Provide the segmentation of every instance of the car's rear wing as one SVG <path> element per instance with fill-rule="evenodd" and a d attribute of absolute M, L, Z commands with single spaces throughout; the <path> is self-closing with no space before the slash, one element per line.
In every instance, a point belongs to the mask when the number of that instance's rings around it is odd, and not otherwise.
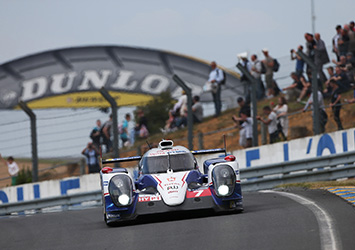
<path fill-rule="evenodd" d="M 214 149 L 198 150 L 194 150 L 190 152 L 194 155 L 208 154 L 221 153 L 225 153 L 226 156 L 226 149 L 224 148 L 216 148 L 218 149 Z"/>
<path fill-rule="evenodd" d="M 141 160 L 142 156 L 134 156 L 132 157 L 117 158 L 107 159 L 102 159 L 102 164 L 113 163 L 126 162 L 133 161 L 137 161 Z"/>
<path fill-rule="evenodd" d="M 131 156 L 133 157 L 116 158 L 106 159 L 102 159 L 102 164 L 115 163 L 123 162 L 136 161 L 140 161 L 142 158 L 142 156 Z M 197 150 L 190 151 L 194 155 L 210 154 L 219 153 L 225 153 L 226 155 L 226 151 L 225 148 L 218 148 L 216 149 Z"/>

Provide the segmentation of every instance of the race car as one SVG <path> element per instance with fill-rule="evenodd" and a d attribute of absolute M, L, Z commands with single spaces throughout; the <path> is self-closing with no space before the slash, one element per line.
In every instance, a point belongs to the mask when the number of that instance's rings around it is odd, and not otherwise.
<path fill-rule="evenodd" d="M 133 220 L 142 215 L 165 213 L 175 211 L 206 209 L 212 209 L 216 211 L 224 211 L 239 212 L 243 211 L 243 206 L 238 163 L 235 156 L 227 154 L 224 148 L 191 151 L 182 146 L 174 146 L 172 140 L 162 140 L 157 148 L 151 148 L 142 156 L 108 159 L 102 159 L 102 164 L 108 164 L 129 161 L 139 161 L 138 168 L 138 177 L 135 181 L 130 173 L 124 168 L 115 168 L 103 165 L 100 172 L 103 203 L 104 221 L 110 226 L 122 221 Z M 220 157 L 205 160 L 200 172 L 195 155 L 208 154 L 215 154 L 217 153 L 226 153 Z"/>

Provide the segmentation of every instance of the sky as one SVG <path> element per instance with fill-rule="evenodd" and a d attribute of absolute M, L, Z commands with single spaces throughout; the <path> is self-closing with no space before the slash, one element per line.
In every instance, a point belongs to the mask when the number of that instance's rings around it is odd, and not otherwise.
<path fill-rule="evenodd" d="M 311 0 L 284 1 L 280 0 L 253 0 L 247 1 L 229 0 L 217 1 L 207 0 L 181 1 L 152 0 L 148 1 L 142 0 L 127 1 L 115 0 L 96 1 L 90 0 L 0 0 L 0 14 L 1 18 L 0 31 L 0 63 L 28 55 L 52 49 L 88 45 L 125 45 L 168 50 L 201 58 L 209 61 L 214 60 L 226 67 L 234 67 L 237 61 L 237 54 L 245 51 L 261 55 L 261 49 L 267 47 L 273 57 L 288 56 L 291 48 L 296 48 L 298 44 L 304 44 L 304 32 L 312 32 L 311 11 Z M 350 0 L 314 0 L 315 12 L 315 31 L 320 33 L 326 44 L 330 45 L 332 36 L 336 33 L 334 27 L 338 24 L 344 24 L 355 19 L 354 8 L 354 2 Z"/>
<path fill-rule="evenodd" d="M 91 45 L 124 45 L 166 50 L 196 57 L 210 61 L 215 60 L 219 64 L 237 71 L 235 66 L 238 61 L 237 54 L 242 52 L 255 53 L 262 58 L 261 49 L 268 48 L 271 56 L 278 58 L 281 64 L 280 70 L 275 76 L 281 87 L 291 83 L 289 75 L 296 63 L 291 62 L 289 53 L 292 48 L 296 49 L 299 44 L 304 44 L 304 32 L 312 32 L 311 0 L 251 0 L 247 1 L 229 0 L 217 1 L 207 0 L 181 1 L 151 0 L 134 0 L 130 1 L 114 0 L 97 1 L 89 0 L 0 0 L 0 64 L 29 55 L 53 49 Z M 36 111 L 39 121 L 38 135 L 40 157 L 61 156 L 78 156 L 89 139 L 88 136 L 97 118 L 106 121 L 107 115 L 94 110 L 67 111 L 53 110 L 49 111 Z M 28 117 L 22 111 L 0 111 L 1 120 L 0 125 L 1 130 L 0 151 L 3 155 L 30 156 L 31 152 Z M 337 24 L 344 24 L 355 19 L 354 0 L 314 0 L 315 20 L 315 28 L 329 48 Z M 120 115 L 124 115 L 127 110 L 122 110 Z M 329 55 L 334 58 L 332 52 L 328 50 Z M 72 128 L 72 123 L 76 124 L 77 128 Z M 67 113 L 68 117 L 63 118 Z"/>

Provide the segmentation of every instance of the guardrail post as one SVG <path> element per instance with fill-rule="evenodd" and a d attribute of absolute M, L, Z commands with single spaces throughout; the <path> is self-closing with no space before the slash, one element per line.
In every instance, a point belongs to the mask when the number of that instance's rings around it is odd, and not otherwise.
<path fill-rule="evenodd" d="M 188 116 L 187 120 L 188 132 L 188 141 L 189 149 L 192 150 L 193 150 L 193 125 L 192 106 L 192 93 L 191 88 L 188 87 L 184 81 L 175 74 L 173 76 L 173 80 L 185 91 L 187 96 Z"/>
<path fill-rule="evenodd" d="M 251 85 L 252 87 L 251 96 L 252 106 L 253 130 L 253 136 L 252 145 L 255 146 L 253 147 L 258 146 L 258 140 L 257 121 L 256 117 L 257 113 L 257 103 L 256 92 L 257 80 L 252 76 L 248 70 L 243 67 L 239 62 L 237 65 L 236 65 L 239 70 L 244 74 Z"/>
<path fill-rule="evenodd" d="M 113 157 L 119 157 L 118 140 L 118 124 L 117 111 L 118 109 L 117 104 L 115 100 L 108 92 L 103 86 L 99 91 L 102 96 L 110 103 L 112 110 L 112 119 L 113 125 L 112 123 L 113 129 Z M 115 163 L 115 167 L 119 165 Z"/>
<path fill-rule="evenodd" d="M 38 159 L 37 142 L 36 123 L 36 116 L 32 110 L 27 106 L 27 104 L 20 100 L 19 105 L 24 112 L 30 117 L 31 123 L 31 135 L 32 155 L 32 182 L 37 182 L 38 180 Z"/>
<path fill-rule="evenodd" d="M 306 55 L 300 50 L 298 50 L 297 53 L 310 67 L 312 70 L 312 83 L 313 103 L 313 129 L 314 135 L 316 135 L 320 134 L 320 116 L 318 98 L 318 88 L 317 69 L 315 63 Z"/>

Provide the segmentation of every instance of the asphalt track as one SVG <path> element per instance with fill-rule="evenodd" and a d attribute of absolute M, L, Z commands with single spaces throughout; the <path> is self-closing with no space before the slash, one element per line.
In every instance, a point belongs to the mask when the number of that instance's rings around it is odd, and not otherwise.
<path fill-rule="evenodd" d="M 335 195 L 323 190 L 306 190 L 296 189 L 284 193 L 294 195 L 292 198 L 276 192 L 267 193 L 255 192 L 244 193 L 244 200 L 245 212 L 240 214 L 225 214 L 219 215 L 203 212 L 194 213 L 174 214 L 145 218 L 134 224 L 109 228 L 104 224 L 100 208 L 23 216 L 0 217 L 0 249 L 254 249 L 355 249 L 355 207 Z M 322 232 L 324 228 L 319 228 L 325 213 L 329 218 L 329 228 L 333 233 L 335 242 L 325 245 L 329 238 L 322 239 Z M 311 206 L 319 208 L 322 213 L 318 213 Z"/>

